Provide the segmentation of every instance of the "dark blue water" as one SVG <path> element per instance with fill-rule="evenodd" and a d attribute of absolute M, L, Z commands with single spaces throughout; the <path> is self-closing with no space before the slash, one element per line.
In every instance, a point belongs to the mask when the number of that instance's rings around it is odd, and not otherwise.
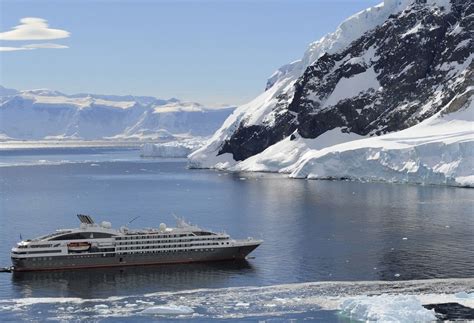
<path fill-rule="evenodd" d="M 201 288 L 225 288 L 239 286 L 268 286 L 280 284 L 325 281 L 399 280 L 474 277 L 474 190 L 448 187 L 331 181 L 293 180 L 277 174 L 241 174 L 202 170 L 187 170 L 185 161 L 140 159 L 135 149 L 82 149 L 78 150 L 36 150 L 0 151 L 2 165 L 24 165 L 26 160 L 30 166 L 16 166 L 0 167 L 0 266 L 10 265 L 9 252 L 21 234 L 24 238 L 37 236 L 60 228 L 77 227 L 76 213 L 92 214 L 97 221 L 108 220 L 117 228 L 136 216 L 141 217 L 132 223 L 136 227 L 158 226 L 161 221 L 174 226 L 173 213 L 205 228 L 225 231 L 235 238 L 255 237 L 264 239 L 264 243 L 252 254 L 255 258 L 242 263 L 224 263 L 69 272 L 35 273 L 19 275 L 0 274 L 0 301 L 23 298 L 60 297 L 90 299 L 137 295 L 167 291 L 176 292 Z M 0 318 L 20 319 L 14 311 L 7 315 L 0 310 Z M 329 320 L 326 312 L 312 317 Z M 21 319 L 31 318 L 31 311 L 27 311 Z M 337 320 L 332 313 L 331 320 Z M 37 315 L 52 316 L 46 313 Z"/>

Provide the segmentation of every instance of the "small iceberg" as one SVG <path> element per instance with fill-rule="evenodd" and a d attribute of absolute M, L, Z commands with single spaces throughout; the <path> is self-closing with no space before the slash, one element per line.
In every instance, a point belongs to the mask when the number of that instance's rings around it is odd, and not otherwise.
<path fill-rule="evenodd" d="M 156 306 L 150 307 L 140 312 L 141 314 L 156 315 L 175 315 L 190 314 L 194 313 L 194 310 L 190 307 L 186 306 L 172 305 L 159 305 L 161 306 Z"/>
<path fill-rule="evenodd" d="M 468 293 L 464 291 L 462 292 L 456 293 L 455 296 L 456 298 L 467 299 L 474 299 L 474 293 Z"/>
<path fill-rule="evenodd" d="M 206 138 L 195 137 L 182 140 L 177 140 L 161 143 L 148 143 L 144 144 L 141 148 L 141 157 L 151 157 L 174 158 L 186 158 L 189 154 L 198 149 L 202 147 L 206 143 Z"/>
<path fill-rule="evenodd" d="M 342 314 L 354 320 L 367 321 L 400 322 L 432 322 L 437 320 L 434 310 L 429 310 L 423 307 L 421 301 L 414 296 L 402 296 L 380 295 L 378 296 L 363 296 L 346 299 L 342 304 L 341 309 Z"/>

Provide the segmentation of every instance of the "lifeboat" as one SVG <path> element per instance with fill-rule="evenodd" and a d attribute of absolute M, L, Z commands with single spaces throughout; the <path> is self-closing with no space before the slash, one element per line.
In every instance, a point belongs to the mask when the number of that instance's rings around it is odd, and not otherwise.
<path fill-rule="evenodd" d="M 81 252 L 89 250 L 91 248 L 91 244 L 87 242 L 74 242 L 68 244 L 68 250 L 70 251 L 77 252 Z"/>

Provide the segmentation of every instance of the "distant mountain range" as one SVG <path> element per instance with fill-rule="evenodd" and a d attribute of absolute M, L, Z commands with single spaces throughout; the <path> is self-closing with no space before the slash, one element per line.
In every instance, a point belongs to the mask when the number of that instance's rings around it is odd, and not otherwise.
<path fill-rule="evenodd" d="M 355 14 L 342 23 L 336 31 L 311 44 L 302 59 L 283 66 L 268 79 L 265 92 L 249 103 L 239 107 L 205 145 L 189 157 L 190 167 L 254 171 L 270 171 L 288 173 L 293 177 L 306 178 L 351 178 L 355 179 L 474 186 L 474 124 L 472 95 L 474 91 L 473 59 L 474 7 L 473 1 L 453 0 L 385 0 L 383 3 Z"/>
<path fill-rule="evenodd" d="M 194 102 L 184 102 L 174 98 L 165 100 L 149 96 L 131 96 L 89 94 L 85 93 L 69 95 L 56 91 L 45 89 L 28 90 L 20 91 L 0 86 L 0 140 L 148 140 L 171 139 L 177 136 L 185 137 L 200 136 L 207 136 L 213 133 L 233 111 L 235 107 L 227 107 L 209 108 Z"/>

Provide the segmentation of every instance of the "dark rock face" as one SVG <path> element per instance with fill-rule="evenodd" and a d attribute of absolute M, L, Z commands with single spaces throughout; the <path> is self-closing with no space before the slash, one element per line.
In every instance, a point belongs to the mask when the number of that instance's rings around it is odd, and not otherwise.
<path fill-rule="evenodd" d="M 453 321 L 458 321 L 460 320 L 465 321 L 469 320 L 474 320 L 474 309 L 469 307 L 464 306 L 457 303 L 443 303 L 439 304 L 432 304 L 424 305 L 424 307 L 430 310 L 434 309 L 437 317 L 441 320 Z"/>
<path fill-rule="evenodd" d="M 451 0 L 451 8 L 437 7 L 418 0 L 403 11 L 390 17 L 381 25 L 363 35 L 344 50 L 333 55 L 325 54 L 312 64 L 295 83 L 293 95 L 281 95 L 274 110 L 275 120 L 272 124 L 246 126 L 243 121 L 230 138 L 223 144 L 219 153 L 232 153 L 235 160 L 242 160 L 258 153 L 296 131 L 304 138 L 315 138 L 327 131 L 339 127 L 345 131 L 365 135 L 379 135 L 408 128 L 433 115 L 473 84 L 473 64 L 470 56 L 474 51 L 472 36 L 474 32 L 474 5 L 471 1 Z M 358 93 L 349 93 L 359 88 Z M 460 73 L 467 68 L 467 73 Z"/>
<path fill-rule="evenodd" d="M 296 125 L 292 117 L 285 113 L 278 121 L 280 126 L 272 128 L 260 125 L 255 125 L 246 127 L 241 125 L 229 140 L 225 141 L 219 153 L 220 154 L 228 152 L 233 154 L 234 160 L 243 160 L 282 140 L 290 134 L 296 129 Z"/>

